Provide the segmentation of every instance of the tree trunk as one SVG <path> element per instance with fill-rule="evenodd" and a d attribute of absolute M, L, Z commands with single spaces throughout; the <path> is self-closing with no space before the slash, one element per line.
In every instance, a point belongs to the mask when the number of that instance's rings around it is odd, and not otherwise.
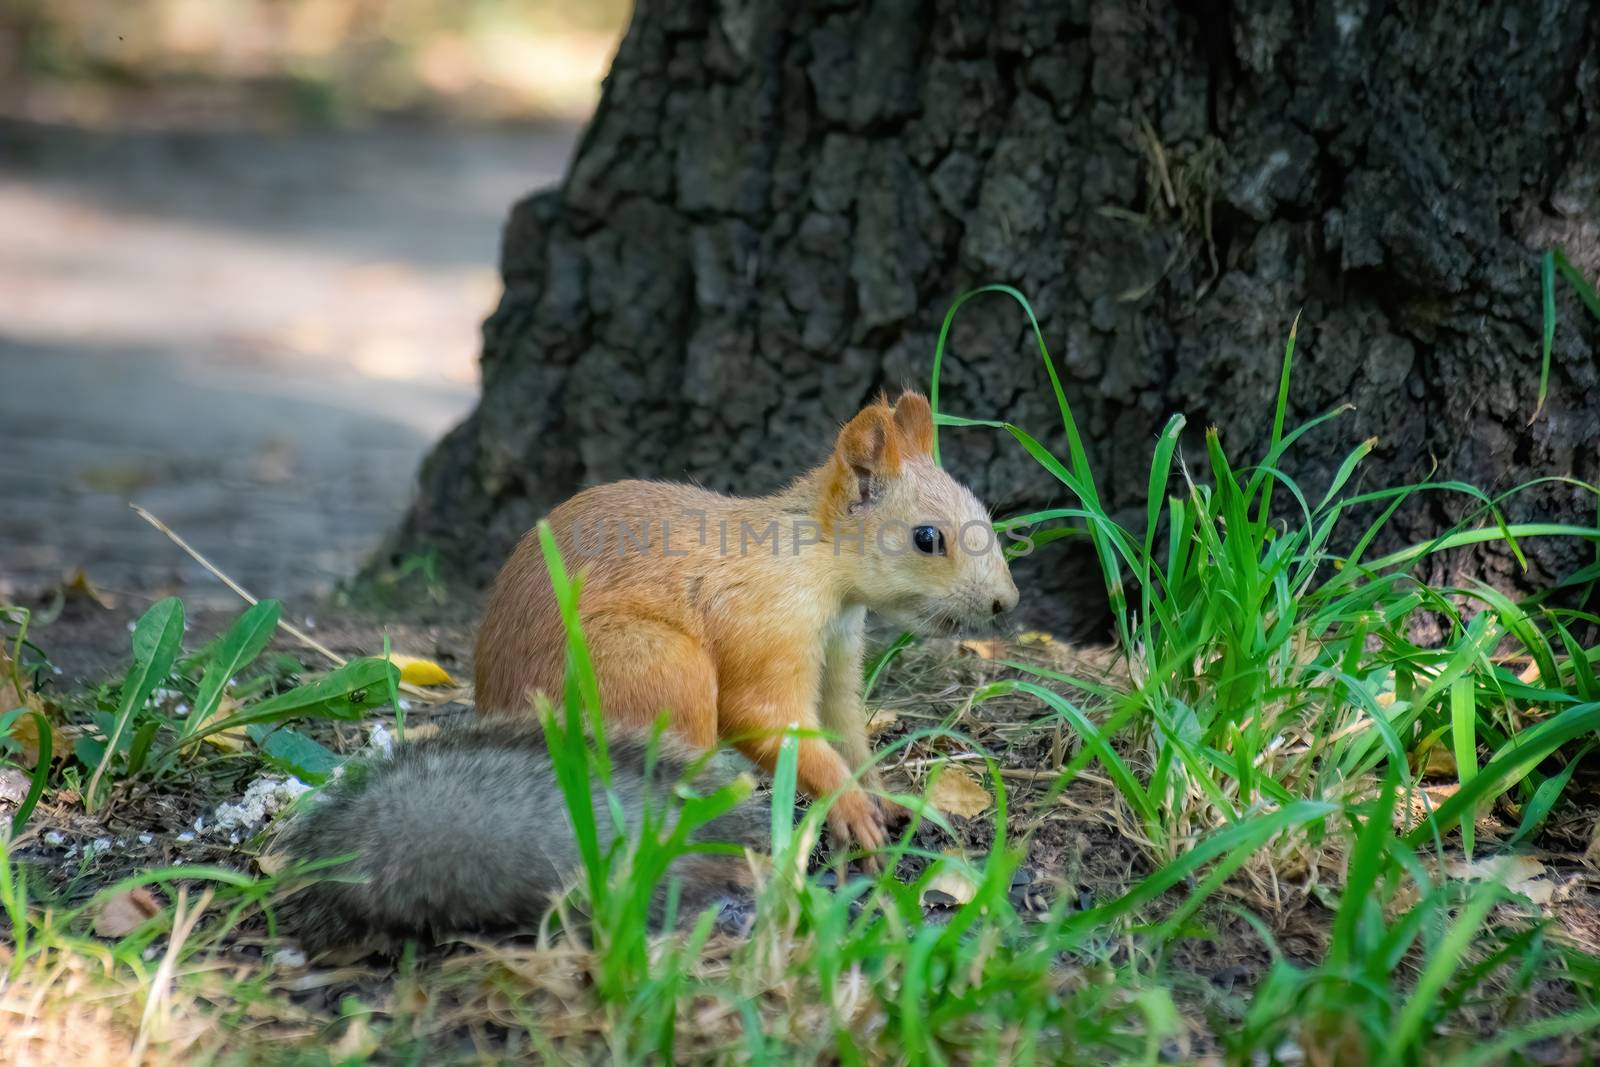
<path fill-rule="evenodd" d="M 1248 0 L 1138 5 L 1029 0 L 1015 2 L 641 3 L 566 182 L 514 206 L 503 243 L 504 300 L 485 326 L 482 403 L 424 464 L 420 497 L 380 563 L 435 546 L 448 574 L 482 583 L 526 527 L 579 486 L 633 475 L 688 479 L 733 492 L 767 491 L 823 456 L 835 427 L 880 387 L 927 383 L 938 327 L 954 295 L 985 282 L 1008 282 L 1030 296 L 1080 422 L 1106 503 L 1140 528 L 1153 441 L 1169 413 L 1186 412 L 1191 434 L 1214 424 L 1236 465 L 1263 456 L 1289 324 L 1301 310 L 1290 425 L 1349 401 L 1356 411 L 1313 431 L 1287 463 L 1311 494 L 1361 438 L 1378 437 L 1361 484 L 1372 489 L 1437 474 L 1500 490 L 1541 474 L 1600 479 L 1596 327 L 1563 282 L 1548 401 L 1534 422 L 1541 336 L 1540 253 L 1556 245 L 1591 279 L 1600 267 L 1600 75 L 1594 6 L 1574 0 L 1495 4 Z M 1011 419 L 1065 452 L 1047 379 L 1020 308 L 998 297 L 966 306 L 952 331 L 940 406 L 958 415 Z M 945 461 L 1002 514 L 1065 501 L 1061 488 L 1005 435 L 969 429 L 944 434 Z M 1057 544 L 1023 564 L 1024 599 L 1057 623 L 1095 625 L 1107 610 L 1095 570 Z M 1463 563 L 1515 587 L 1541 585 L 1585 561 L 1587 549 L 1552 541 L 1532 548 L 1527 575 L 1491 551 Z M 1550 483 L 1510 500 L 1510 516 L 1594 520 L 1593 497 Z M 1465 501 L 1430 492 L 1397 516 L 1389 537 L 1411 540 L 1449 526 Z M 1197 436 L 1184 440 L 1191 463 L 1205 456 Z"/>

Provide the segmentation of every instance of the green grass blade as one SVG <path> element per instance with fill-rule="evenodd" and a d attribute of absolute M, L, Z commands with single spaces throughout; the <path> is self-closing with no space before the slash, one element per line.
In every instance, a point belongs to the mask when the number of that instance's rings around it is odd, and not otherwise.
<path fill-rule="evenodd" d="M 1448 798 L 1426 819 L 1406 836 L 1405 841 L 1415 847 L 1424 843 L 1494 795 L 1522 780 L 1546 758 L 1566 743 L 1600 728 L 1600 702 L 1567 707 L 1552 718 L 1519 733 L 1481 769 L 1474 779 Z"/>
<path fill-rule="evenodd" d="M 1541 782 L 1526 806 L 1517 830 L 1505 843 L 1506 848 L 1512 846 L 1523 840 L 1542 826 L 1578 766 L 1595 746 L 1595 742 L 1590 742 L 1569 758 L 1562 770 Z"/>
<path fill-rule="evenodd" d="M 210 718 L 218 706 L 228 683 L 260 655 L 275 633 L 281 613 L 281 604 L 275 600 L 261 600 L 244 611 L 216 644 L 206 666 L 191 713 L 186 720 L 182 733 L 186 737 Z"/>
<path fill-rule="evenodd" d="M 537 527 L 538 538 L 567 638 L 568 657 L 567 684 L 579 699 L 594 737 L 597 766 L 603 781 L 609 785 L 611 778 L 610 762 L 605 744 L 602 711 L 597 678 L 580 620 L 581 578 L 570 577 L 548 520 L 541 520 Z"/>
<path fill-rule="evenodd" d="M 50 724 L 44 714 L 37 710 L 29 710 L 38 734 L 38 759 L 30 778 L 29 788 L 22 802 L 14 813 L 11 822 L 11 837 L 14 838 L 21 833 L 41 797 L 47 782 L 53 756 L 53 735 Z M 4 857 L 0 857 L 0 864 L 8 862 Z"/>
<path fill-rule="evenodd" d="M 1483 1067 L 1517 1061 L 1508 1059 L 1508 1054 L 1535 1043 L 1571 1034 L 1592 1033 L 1600 1029 L 1600 1007 L 1586 1007 L 1535 1021 L 1478 1044 L 1475 1048 L 1443 1062 L 1448 1067 Z"/>
<path fill-rule="evenodd" d="M 1562 250 L 1554 249 L 1555 267 L 1569 283 L 1592 315 L 1600 320 L 1600 295 L 1595 288 L 1577 269 L 1570 261 Z"/>
<path fill-rule="evenodd" d="M 1130 914 L 1192 877 L 1201 867 L 1218 860 L 1221 868 L 1235 870 L 1249 859 L 1264 843 L 1283 831 L 1321 821 L 1338 810 L 1337 805 L 1318 801 L 1299 801 L 1284 808 L 1245 819 L 1204 836 L 1189 850 L 1161 867 L 1120 898 L 1067 918 L 1063 928 L 1078 931 L 1104 927 L 1107 923 Z M 1174 917 L 1181 918 L 1205 902 L 1196 894 L 1187 899 Z"/>
<path fill-rule="evenodd" d="M 1493 881 L 1484 881 L 1477 886 L 1445 936 L 1430 955 L 1394 1026 L 1386 1062 L 1397 1063 L 1422 1039 L 1426 1019 L 1450 978 L 1461 966 L 1469 946 L 1479 935 L 1490 910 L 1500 898 L 1501 887 Z"/>
<path fill-rule="evenodd" d="M 1138 569 L 1141 579 L 1142 616 L 1148 621 L 1152 591 L 1149 570 L 1163 501 L 1179 436 L 1186 424 L 1186 418 L 1179 413 L 1170 417 L 1158 440 L 1151 464 L 1147 492 L 1147 520 L 1141 565 Z"/>
<path fill-rule="evenodd" d="M 1041 700 L 1068 721 L 1083 739 L 1085 747 L 1091 750 L 1110 775 L 1121 793 L 1138 816 L 1148 825 L 1154 825 L 1159 817 L 1153 802 L 1126 763 L 1108 743 L 1105 737 L 1075 705 L 1050 689 L 1027 681 L 1007 679 L 992 683 L 978 691 L 986 698 L 998 692 L 1012 690 L 1025 692 Z"/>
<path fill-rule="evenodd" d="M 144 706 L 155 687 L 167 677 L 181 649 L 184 619 L 183 604 L 175 597 L 167 597 L 157 602 L 137 621 L 133 635 L 134 661 L 124 682 L 118 711 L 105 748 L 84 792 L 85 806 L 91 810 L 97 806 L 99 798 L 98 786 L 116 753 L 122 736 L 135 714 Z"/>
<path fill-rule="evenodd" d="M 1274 457 L 1281 446 L 1288 402 L 1292 360 L 1301 313 L 1297 312 L 1291 325 L 1283 356 L 1275 407 L 1267 462 L 1274 463 Z M 1263 530 L 1270 521 L 1273 480 L 1269 475 L 1262 485 L 1256 525 Z"/>
<path fill-rule="evenodd" d="M 1476 729 L 1477 717 L 1475 682 L 1470 675 L 1463 675 L 1452 682 L 1449 689 L 1453 753 L 1457 764 L 1459 784 L 1465 788 L 1478 773 Z M 1473 852 L 1474 813 L 1470 810 L 1463 812 L 1461 827 L 1464 848 L 1469 861 Z"/>
<path fill-rule="evenodd" d="M 1391 766 L 1380 791 L 1370 807 L 1348 862 L 1345 884 L 1330 935 L 1329 960 L 1336 967 L 1350 966 L 1358 962 L 1362 953 L 1358 941 L 1362 920 L 1376 904 L 1374 895 L 1380 878 L 1386 868 L 1387 850 L 1393 839 L 1393 818 L 1399 792 L 1398 769 Z"/>
<path fill-rule="evenodd" d="M 862 695 L 863 704 L 870 697 L 884 671 L 903 651 L 916 642 L 916 635 L 909 632 L 901 632 L 894 641 L 871 661 L 865 672 Z"/>
<path fill-rule="evenodd" d="M 1553 249 L 1546 251 L 1541 261 L 1542 314 L 1541 363 L 1536 408 L 1529 420 L 1529 424 L 1537 420 L 1546 401 L 1553 343 L 1556 327 L 1555 282 L 1555 253 Z"/>
<path fill-rule="evenodd" d="M 775 858 L 787 858 L 794 830 L 794 810 L 797 791 L 797 781 L 799 738 L 794 730 L 788 730 L 782 738 L 774 771 L 770 810 L 772 845 L 772 853 Z"/>

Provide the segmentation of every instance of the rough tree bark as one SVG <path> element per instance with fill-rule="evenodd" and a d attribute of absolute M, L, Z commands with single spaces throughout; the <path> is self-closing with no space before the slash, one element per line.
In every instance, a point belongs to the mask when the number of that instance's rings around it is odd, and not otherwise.
<path fill-rule="evenodd" d="M 1137 5 L 1054 1 L 641 2 L 567 180 L 514 206 L 503 243 L 504 301 L 485 327 L 482 403 L 424 464 L 420 496 L 385 558 L 436 546 L 449 574 L 481 583 L 526 526 L 580 485 L 627 476 L 690 478 L 733 491 L 765 491 L 821 456 L 836 425 L 881 386 L 926 382 L 937 329 L 953 295 L 985 282 L 1006 281 L 1030 295 L 1087 436 L 1104 496 L 1125 517 L 1139 516 L 1154 437 L 1170 412 L 1186 412 L 1192 433 L 1214 423 L 1239 463 L 1263 454 L 1283 344 L 1296 310 L 1303 312 L 1291 407 L 1299 420 L 1349 400 L 1358 410 L 1314 433 L 1289 466 L 1314 488 L 1360 438 L 1377 435 L 1366 487 L 1419 479 L 1431 468 L 1494 490 L 1545 473 L 1600 478 L 1597 331 L 1564 285 L 1548 403 L 1533 425 L 1540 342 L 1539 253 L 1558 244 L 1590 278 L 1600 272 L 1600 16 L 1583 0 L 1493 4 L 1246 0 Z M 946 364 L 945 409 L 976 417 L 1004 416 L 1062 444 L 1047 383 L 1018 307 L 992 298 L 963 310 Z M 945 460 L 1003 513 L 1061 500 L 1056 485 L 1008 440 L 980 430 L 947 435 Z M 1054 546 L 1026 565 L 1027 600 L 1083 623 L 1102 618 L 1106 601 L 1090 566 Z M 1581 562 L 1579 547 L 1539 545 L 1528 575 L 1491 553 L 1468 562 L 1515 586 L 1539 585 Z M 1516 497 L 1513 516 L 1594 517 L 1593 499 L 1553 484 Z M 1433 532 L 1459 514 L 1459 502 L 1431 493 L 1397 520 L 1395 539 Z"/>

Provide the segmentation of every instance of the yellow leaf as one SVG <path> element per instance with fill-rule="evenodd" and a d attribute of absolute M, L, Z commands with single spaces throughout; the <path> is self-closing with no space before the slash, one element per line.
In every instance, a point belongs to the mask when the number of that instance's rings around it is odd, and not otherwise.
<path fill-rule="evenodd" d="M 93 584 L 84 568 L 80 566 L 75 569 L 63 584 L 64 593 L 89 600 L 103 609 L 111 610 L 116 606 L 115 598 L 106 594 Z"/>
<path fill-rule="evenodd" d="M 992 660 L 1004 657 L 1007 653 L 1007 644 L 1003 641 L 995 639 L 971 639 L 962 641 L 960 647 L 964 650 L 986 660 Z"/>
<path fill-rule="evenodd" d="M 942 864 L 921 892 L 919 903 L 925 906 L 929 903 L 928 896 L 935 891 L 941 892 L 954 899 L 957 904 L 966 904 L 975 898 L 977 887 L 961 866 L 951 863 Z M 961 857 L 962 853 L 956 850 L 945 850 L 945 856 Z"/>
<path fill-rule="evenodd" d="M 242 731 L 234 730 L 229 730 L 206 735 L 203 741 L 228 753 L 237 753 L 244 750 L 246 740 L 246 736 Z"/>
<path fill-rule="evenodd" d="M 1053 635 L 1043 631 L 1025 631 L 1017 635 L 1017 642 L 1022 646 L 1043 645 L 1053 644 L 1054 640 Z"/>
<path fill-rule="evenodd" d="M 418 686 L 456 685 L 455 681 L 446 671 L 433 661 L 417 657 L 391 653 L 389 660 L 401 669 L 401 681 Z"/>
<path fill-rule="evenodd" d="M 898 713 L 884 709 L 880 709 L 870 714 L 866 724 L 866 733 L 869 738 L 875 738 L 898 722 Z"/>
<path fill-rule="evenodd" d="M 945 762 L 936 770 L 937 776 L 928 794 L 928 801 L 939 810 L 951 815 L 970 818 L 981 814 L 991 806 L 992 798 L 985 788 L 963 769 Z"/>
<path fill-rule="evenodd" d="M 140 886 L 119 893 L 103 901 L 96 910 L 93 922 L 93 930 L 99 937 L 119 938 L 131 933 L 161 911 L 161 905 L 148 888 Z"/>
<path fill-rule="evenodd" d="M 1548 869 L 1542 862 L 1530 856 L 1520 855 L 1500 855 L 1471 861 L 1455 860 L 1446 862 L 1446 871 L 1453 877 L 1464 880 L 1497 881 L 1511 891 L 1526 897 L 1536 904 L 1548 904 L 1552 899 L 1555 887 L 1554 883 L 1542 877 Z"/>
<path fill-rule="evenodd" d="M 247 739 L 247 735 L 243 728 L 239 728 L 206 735 L 202 741 L 229 753 L 236 753 L 244 750 Z M 203 721 L 195 724 L 194 729 L 198 731 L 211 722 L 226 719 L 239 711 L 238 703 L 229 696 L 223 695 L 212 713 Z"/>
<path fill-rule="evenodd" d="M 1457 778 L 1459 771 L 1453 751 L 1446 745 L 1436 742 L 1420 755 L 1418 770 L 1424 778 Z"/>
<path fill-rule="evenodd" d="M 13 680 L 13 662 L 7 649 L 0 644 L 0 715 L 22 706 L 30 711 L 43 713 L 51 733 L 51 749 L 53 759 L 60 759 L 70 748 L 69 742 L 50 717 L 41 698 L 31 689 L 24 678 L 20 692 Z M 22 765 L 30 769 L 37 766 L 40 753 L 38 721 L 33 714 L 23 714 L 13 722 L 9 732 L 9 737 L 19 745 Z"/>
<path fill-rule="evenodd" d="M 441 734 L 443 730 L 439 724 L 430 722 L 413 725 L 408 725 L 405 729 L 405 741 L 407 745 Z"/>

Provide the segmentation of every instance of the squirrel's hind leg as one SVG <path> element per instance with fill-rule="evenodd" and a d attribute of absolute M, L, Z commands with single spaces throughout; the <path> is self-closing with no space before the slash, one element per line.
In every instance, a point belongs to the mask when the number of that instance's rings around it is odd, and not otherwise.
<path fill-rule="evenodd" d="M 671 728 L 685 741 L 703 750 L 717 745 L 717 673 L 712 657 L 697 638 L 668 623 L 624 613 L 609 612 L 586 622 L 586 635 L 599 684 L 601 702 L 607 721 L 647 730 L 664 709 L 669 713 Z"/>

